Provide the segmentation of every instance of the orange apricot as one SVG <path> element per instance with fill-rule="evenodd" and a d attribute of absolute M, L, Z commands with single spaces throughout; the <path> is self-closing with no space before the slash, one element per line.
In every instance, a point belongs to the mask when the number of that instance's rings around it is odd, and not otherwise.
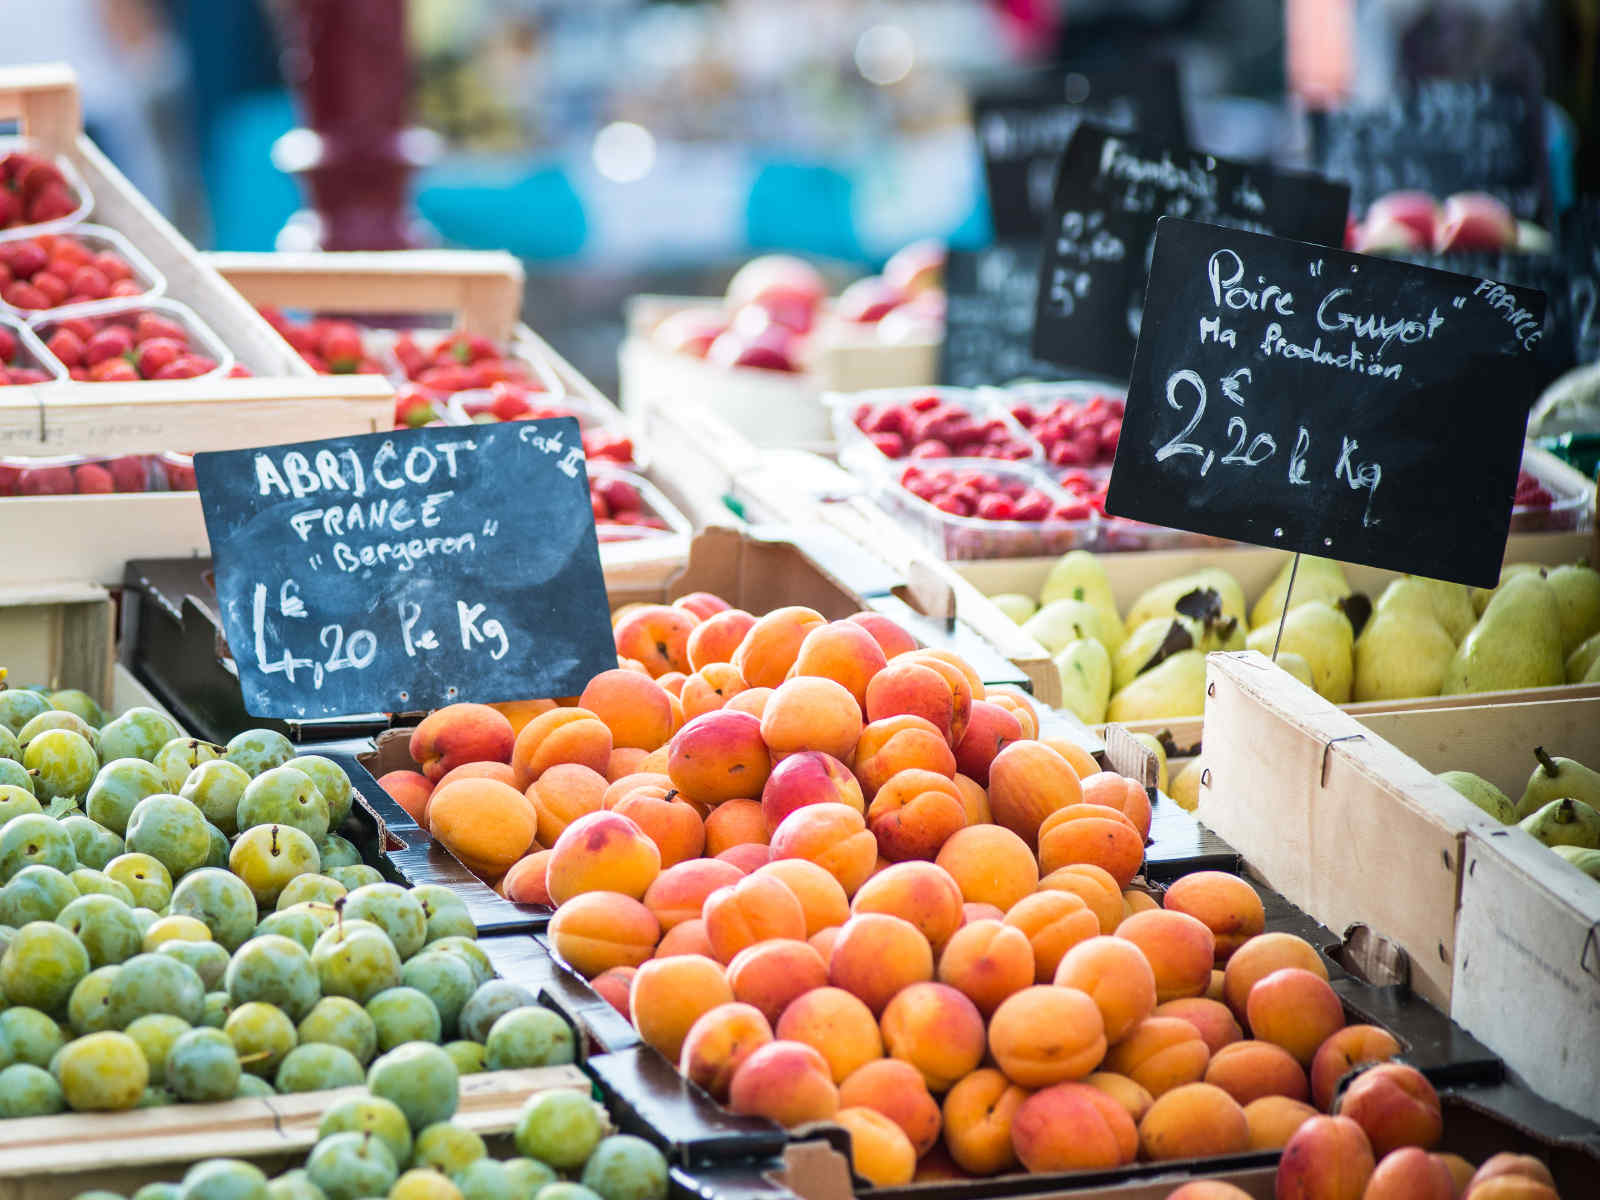
<path fill-rule="evenodd" d="M 870 1108 L 894 1121 L 910 1141 L 917 1156 L 925 1155 L 937 1142 L 943 1124 L 939 1104 L 930 1094 L 921 1072 L 908 1062 L 895 1058 L 884 1058 L 865 1063 L 853 1072 L 839 1085 L 841 1106 Z"/>
<path fill-rule="evenodd" d="M 748 875 L 735 884 L 717 890 L 707 897 L 702 914 L 708 937 L 720 962 L 729 963 L 740 950 L 771 938 L 784 938 L 803 941 L 805 934 L 804 913 L 794 893 L 780 881 L 769 876 Z"/>
<path fill-rule="evenodd" d="M 1155 979 L 1148 962 L 1138 948 L 1125 940 L 1110 936 L 1092 936 L 1070 948 L 1060 962 L 1053 978 L 1055 984 L 1078 989 L 1089 996 L 1100 1010 L 1107 1042 L 1113 1044 L 1125 1037 L 1154 1011 L 1156 1004 Z"/>
<path fill-rule="evenodd" d="M 458 703 L 434 711 L 424 718 L 412 732 L 409 741 L 410 755 L 426 778 L 436 782 L 454 768 L 468 762 L 485 761 L 507 762 L 515 738 L 509 720 L 500 712 L 484 704 Z"/>
<path fill-rule="evenodd" d="M 1021 930 L 996 919 L 981 919 L 963 924 L 950 938 L 938 960 L 938 980 L 962 991 L 986 1018 L 1007 998 L 1033 984 L 1035 977 L 1032 945 Z"/>
<path fill-rule="evenodd" d="M 666 958 L 654 958 L 639 965 L 633 978 L 630 991 L 630 1017 L 642 1040 L 673 1061 L 677 1060 L 689 1030 L 704 1013 L 735 998 L 719 964 L 696 954 Z"/>
<path fill-rule="evenodd" d="M 1097 1089 L 1081 1083 L 1067 1082 L 1051 1086 L 1035 1093 L 1022 1104 L 1013 1121 L 1013 1143 L 1022 1164 L 1030 1173 L 1114 1168 L 1134 1162 L 1139 1146 L 1137 1126 L 1118 1100 Z"/>
<path fill-rule="evenodd" d="M 699 918 L 706 898 L 718 888 L 734 885 L 743 877 L 736 867 L 712 859 L 697 859 L 676 864 L 664 870 L 649 884 L 642 897 L 643 902 L 657 918 L 664 930 L 669 930 L 683 922 Z"/>
<path fill-rule="evenodd" d="M 1208 985 L 1214 953 L 1214 940 L 1210 930 L 1198 920 L 1184 913 L 1167 910 L 1152 910 L 1134 914 L 1119 924 L 1116 935 L 1134 943 L 1150 962 L 1156 978 L 1158 1004 L 1181 997 L 1202 995 Z"/>
<path fill-rule="evenodd" d="M 847 688 L 831 679 L 814 676 L 798 675 L 779 683 L 765 705 L 760 722 L 761 735 L 775 760 L 800 751 L 820 751 L 846 763 L 852 758 L 863 726 L 860 706 Z"/>
<path fill-rule="evenodd" d="M 653 678 L 671 672 L 686 672 L 692 669 L 687 654 L 687 641 L 700 620 L 688 611 L 665 605 L 644 605 L 627 614 L 615 624 L 613 631 L 618 654 L 639 662 Z"/>
<path fill-rule="evenodd" d="M 730 609 L 704 618 L 687 637 L 685 649 L 692 671 L 702 671 L 713 663 L 728 663 L 757 618 L 742 609 Z"/>
<path fill-rule="evenodd" d="M 787 1127 L 833 1118 L 838 1109 L 838 1093 L 824 1057 L 812 1046 L 788 1040 L 775 1040 L 755 1049 L 740 1063 L 729 1084 L 729 1109 L 738 1114 L 765 1117 Z"/>
<path fill-rule="evenodd" d="M 669 687 L 631 671 L 613 669 L 594 676 L 585 687 L 579 698 L 579 706 L 593 713 L 610 729 L 614 747 L 635 748 L 651 751 L 664 744 L 672 733 L 672 711 L 669 699 Z"/>
<path fill-rule="evenodd" d="M 846 688 L 856 700 L 860 712 L 865 713 L 865 695 L 871 679 L 887 665 L 888 660 L 882 648 L 867 630 L 858 624 L 846 621 L 835 621 L 809 630 L 800 645 L 794 665 L 796 675 L 828 678 Z"/>
<path fill-rule="evenodd" d="M 1105 1069 L 1132 1078 L 1157 1098 L 1176 1087 L 1202 1080 L 1209 1060 L 1209 1052 L 1195 1027 L 1179 1018 L 1148 1017 L 1110 1049 L 1105 1058 Z"/>
<path fill-rule="evenodd" d="M 428 801 L 429 831 L 467 867 L 485 878 L 498 878 L 527 853 L 536 849 L 536 820 L 531 806 L 516 788 L 492 779 L 466 777 L 434 791 Z"/>
<path fill-rule="evenodd" d="M 660 937 L 660 927 L 653 914 L 638 901 L 629 896 L 611 892 L 585 892 L 561 904 L 548 923 L 548 935 L 552 947 L 563 962 L 589 979 L 610 968 L 620 966 L 638 967 L 651 958 Z"/>
<path fill-rule="evenodd" d="M 516 786 L 524 791 L 551 767 L 561 763 L 581 764 L 602 775 L 608 766 L 613 744 L 611 730 L 591 712 L 580 707 L 555 709 L 540 715 L 529 722 L 517 736 L 511 753 L 510 764 L 516 774 Z"/>
<path fill-rule="evenodd" d="M 1327 969 L 1316 949 L 1308 942 L 1294 934 L 1279 932 L 1267 932 L 1252 937 L 1230 956 L 1224 972 L 1223 999 L 1241 1022 L 1248 1020 L 1246 1008 L 1249 993 L 1260 979 L 1283 967 L 1300 967 L 1327 979 Z"/>
<path fill-rule="evenodd" d="M 1214 1156 L 1241 1152 L 1249 1148 L 1249 1128 L 1242 1107 L 1221 1089 L 1205 1083 L 1189 1083 L 1159 1095 L 1139 1125 L 1140 1149 L 1143 1156 L 1153 1161 Z"/>
<path fill-rule="evenodd" d="M 1040 867 L 1047 875 L 1062 866 L 1078 863 L 1090 863 L 1100 866 L 1117 881 L 1119 887 L 1127 887 L 1144 861 L 1144 842 L 1132 823 L 1118 810 L 1102 805 L 1079 803 L 1059 808 L 1047 815 L 1037 831 Z"/>
<path fill-rule="evenodd" d="M 579 894 L 594 891 L 619 892 L 639 900 L 660 873 L 660 851 L 635 822 L 622 814 L 602 811 L 583 816 L 571 823 L 557 840 L 547 865 L 547 886 L 551 896 L 558 905 Z"/>
<path fill-rule="evenodd" d="M 909 985 L 894 996 L 883 1011 L 880 1022 L 885 1047 L 891 1057 L 908 1062 L 920 1072 L 930 1092 L 941 1094 L 980 1065 L 986 1050 L 986 1033 L 983 1018 L 970 999 L 956 989 L 942 983 L 926 982 Z"/>
<path fill-rule="evenodd" d="M 818 951 L 806 942 L 783 939 L 773 939 L 755 943 L 740 951 L 727 965 L 726 976 L 734 999 L 757 1008 L 769 1022 L 776 1023 L 784 1010 L 794 999 L 808 991 L 828 985 L 828 968 Z"/>
<path fill-rule="evenodd" d="M 1006 1077 L 1022 1087 L 1037 1088 L 1083 1078 L 1095 1070 L 1107 1053 L 1103 1020 L 1093 998 L 1074 988 L 1036 985 L 1019 991 L 1000 1004 L 991 1017 L 988 1030 L 989 1053 Z"/>
<path fill-rule="evenodd" d="M 752 874 L 772 876 L 787 886 L 800 902 L 805 916 L 806 934 L 808 938 L 825 928 L 841 925 L 849 918 L 851 912 L 850 901 L 839 882 L 821 866 L 803 859 L 782 859 L 769 862 L 759 868 Z"/>
<path fill-rule="evenodd" d="M 561 763 L 548 768 L 527 790 L 526 795 L 531 802 L 536 816 L 538 840 L 544 845 L 552 847 L 571 822 L 582 816 L 602 810 L 608 786 L 604 777 L 590 767 L 575 763 Z"/>
<path fill-rule="evenodd" d="M 683 1041 L 678 1062 L 680 1072 L 688 1079 L 698 1084 L 719 1101 L 726 1102 L 733 1077 L 740 1065 L 757 1049 L 773 1040 L 770 1024 L 762 1014 L 750 1005 L 735 1002 L 718 1006 L 702 1014 L 691 1027 Z"/>
<path fill-rule="evenodd" d="M 1216 871 L 1200 871 L 1181 877 L 1168 886 L 1163 902 L 1166 909 L 1187 913 L 1208 926 L 1214 934 L 1216 963 L 1221 966 L 1244 943 L 1264 930 L 1265 916 L 1262 900 L 1250 884 L 1238 876 Z"/>
<path fill-rule="evenodd" d="M 962 1169 L 975 1175 L 997 1174 L 1018 1163 L 1011 1138 L 1015 1115 L 1031 1093 L 994 1068 L 980 1068 L 959 1081 L 946 1095 L 942 1107 L 945 1143 L 953 1159 Z"/>
<path fill-rule="evenodd" d="M 1074 946 L 1099 934 L 1099 923 L 1094 914 L 1076 894 L 1057 891 L 1043 891 L 1024 898 L 1007 911 L 1004 922 L 1021 930 L 1028 938 L 1033 949 L 1036 981 L 1042 984 L 1051 982 L 1065 954 Z"/>
<path fill-rule="evenodd" d="M 797 659 L 800 647 L 808 632 L 827 623 L 820 613 L 803 606 L 789 606 L 776 609 L 757 619 L 747 632 L 732 656 L 731 662 L 751 686 L 777 688 L 784 680 Z"/>
<path fill-rule="evenodd" d="M 863 913 L 854 916 L 841 927 L 829 959 L 830 980 L 835 987 L 845 990 L 862 1000 L 873 1014 L 880 1014 L 901 988 L 933 979 L 934 971 L 933 953 L 927 940 L 917 928 L 901 918 L 882 913 Z"/>
<path fill-rule="evenodd" d="M 1004 911 L 1035 891 L 1039 881 L 1037 865 L 1026 842 L 1010 830 L 991 824 L 970 824 L 952 833 L 941 847 L 935 860 L 956 882 L 964 901 L 992 904 Z"/>
<path fill-rule="evenodd" d="M 1266 1095 L 1280 1095 L 1303 1102 L 1310 1095 L 1306 1075 L 1300 1064 L 1282 1047 L 1266 1041 L 1244 1040 L 1227 1045 L 1217 1052 L 1207 1065 L 1204 1081 L 1222 1088 L 1243 1107 Z"/>
<path fill-rule="evenodd" d="M 883 1056 L 882 1038 L 876 1019 L 860 999 L 843 989 L 831 986 L 813 989 L 797 997 L 787 1005 L 775 1028 L 778 1038 L 797 1041 L 812 1047 L 824 1058 L 834 1084 L 841 1083 L 862 1066 Z"/>
<path fill-rule="evenodd" d="M 956 774 L 955 757 L 950 745 L 936 727 L 924 718 L 913 715 L 898 715 L 871 722 L 863 728 L 856 745 L 853 767 L 865 798 L 870 801 L 887 780 L 900 771 L 913 768 L 931 771 L 949 778 Z"/>
<path fill-rule="evenodd" d="M 1113 933 L 1125 917 L 1123 896 L 1115 878 L 1103 868 L 1092 863 L 1073 863 L 1058 868 L 1039 880 L 1038 887 L 1043 890 L 1055 890 L 1072 892 L 1080 897 L 1096 916 L 1103 934 Z"/>
<path fill-rule="evenodd" d="M 877 840 L 866 828 L 862 813 L 844 804 L 823 803 L 801 807 L 784 818 L 772 835 L 771 850 L 773 859 L 800 858 L 816 863 L 835 877 L 848 895 L 853 895 L 872 873 L 877 859 Z"/>
<path fill-rule="evenodd" d="M 1050 813 L 1081 800 L 1081 787 L 1077 774 L 1063 757 L 1042 743 L 1024 740 L 1012 743 L 1001 749 L 990 764 L 988 796 L 995 822 L 1011 830 L 1031 846 L 1037 845 L 1041 826 Z M 1053 869 L 1053 865 L 1041 863 L 1046 872 Z"/>

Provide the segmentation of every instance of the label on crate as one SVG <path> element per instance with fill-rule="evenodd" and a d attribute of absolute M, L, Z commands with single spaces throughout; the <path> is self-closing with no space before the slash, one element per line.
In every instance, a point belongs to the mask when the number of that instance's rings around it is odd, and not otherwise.
<path fill-rule="evenodd" d="M 944 335 L 940 348 L 939 383 L 950 386 L 971 387 L 992 385 L 1022 379 L 1049 380 L 1060 378 L 1060 368 L 1034 358 L 1030 346 L 1041 251 L 1036 241 L 999 243 L 974 251 L 950 250 L 945 267 L 946 311 Z"/>
<path fill-rule="evenodd" d="M 1037 289 L 1032 351 L 1036 357 L 1069 369 L 1125 378 L 1132 362 L 1145 304 L 1145 284 L 1157 222 L 1164 216 L 1176 216 L 1332 245 L 1342 244 L 1348 208 L 1348 188 L 1328 180 L 1221 159 L 1206 153 L 1086 125 L 1078 129 L 1059 164 Z"/>
<path fill-rule="evenodd" d="M 1148 294 L 1161 297 L 1160 319 L 1147 322 L 1139 341 L 1106 506 L 1109 513 L 1155 524 L 1478 586 L 1493 586 L 1498 578 L 1534 387 L 1534 368 L 1544 329 L 1545 297 L 1529 289 L 1248 232 L 1168 218 L 1158 228 Z"/>
<path fill-rule="evenodd" d="M 363 712 L 420 710 L 464 700 L 497 701 L 576 695 L 595 673 L 615 666 L 616 658 L 578 424 L 572 417 L 531 421 L 396 431 L 195 456 L 195 471 L 212 548 L 221 620 L 238 669 L 246 710 L 255 716 L 305 719 Z"/>
<path fill-rule="evenodd" d="M 1180 143 L 1187 139 L 1177 73 L 1173 62 L 1157 60 L 1126 71 L 1086 73 L 1053 69 L 989 84 L 976 89 L 972 101 L 974 129 L 982 155 L 993 230 L 996 238 L 1036 237 L 1048 222 L 1056 163 L 1080 124 L 1086 120 L 1123 132 L 1141 131 L 1158 139 Z"/>
<path fill-rule="evenodd" d="M 1536 88 L 1507 81 L 1436 79 L 1419 80 L 1383 104 L 1310 114 L 1311 162 L 1328 175 L 1349 183 L 1358 213 L 1387 192 L 1419 189 L 1440 199 L 1461 191 L 1484 191 L 1504 201 L 1519 218 L 1538 219 L 1548 210 L 1547 163 L 1543 106 Z"/>

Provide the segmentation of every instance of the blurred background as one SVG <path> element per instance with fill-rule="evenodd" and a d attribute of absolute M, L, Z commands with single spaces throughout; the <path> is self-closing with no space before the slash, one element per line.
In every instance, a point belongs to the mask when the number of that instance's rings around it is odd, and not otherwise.
<path fill-rule="evenodd" d="M 0 63 L 63 59 L 78 68 L 90 133 L 142 191 L 203 248 L 253 250 L 310 246 L 322 232 L 298 212 L 318 143 L 296 128 L 327 123 L 310 106 L 353 107 L 369 124 L 397 105 L 411 126 L 390 149 L 409 165 L 417 223 L 400 234 L 418 243 L 511 250 L 529 263 L 528 321 L 613 396 L 624 298 L 639 291 L 716 294 L 739 263 L 757 251 L 785 248 L 820 258 L 842 281 L 878 266 L 895 249 L 924 236 L 972 249 L 993 239 L 972 97 L 1067 71 L 1128 80 L 1132 90 L 1156 63 L 1175 70 L 1190 140 L 1211 151 L 1251 160 L 1304 161 L 1309 110 L 1381 99 L 1403 78 L 1437 74 L 1524 79 L 1536 101 L 1533 134 L 1549 143 L 1552 198 L 1558 209 L 1600 176 L 1594 146 L 1599 0 L 466 0 L 0 0 Z"/>

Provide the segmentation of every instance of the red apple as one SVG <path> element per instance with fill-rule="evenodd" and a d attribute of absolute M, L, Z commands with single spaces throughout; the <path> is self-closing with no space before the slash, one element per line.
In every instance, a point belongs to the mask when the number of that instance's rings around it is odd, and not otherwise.
<path fill-rule="evenodd" d="M 905 298 L 941 289 L 946 253 L 944 245 L 940 241 L 930 239 L 911 243 L 890 257 L 882 271 L 883 279 Z"/>
<path fill-rule="evenodd" d="M 1435 248 L 1439 253 L 1499 250 L 1515 245 L 1517 237 L 1516 221 L 1510 210 L 1495 197 L 1481 193 L 1460 193 L 1451 196 L 1445 201 L 1442 220 L 1435 234 Z"/>
<path fill-rule="evenodd" d="M 826 297 L 826 285 L 819 272 L 803 260 L 787 255 L 764 255 L 748 261 L 730 280 L 726 294 L 726 303 L 731 310 L 753 303 L 767 309 L 775 319 L 800 333 L 809 332 L 816 311 Z"/>
<path fill-rule="evenodd" d="M 1412 224 L 1392 218 L 1375 219 L 1369 216 L 1367 221 L 1356 227 L 1350 246 L 1354 252 L 1366 254 L 1378 254 L 1415 251 L 1428 248 L 1429 244 L 1421 238 Z"/>
<path fill-rule="evenodd" d="M 744 367 L 787 372 L 801 371 L 794 354 L 795 338 L 781 326 L 774 324 L 762 333 L 748 339 L 731 330 L 720 335 L 712 344 L 706 356 L 707 361 L 723 367 Z"/>
<path fill-rule="evenodd" d="M 1363 223 L 1367 225 L 1381 225 L 1396 222 L 1409 227 L 1416 235 L 1415 245 L 1426 247 L 1433 244 L 1436 230 L 1441 218 L 1439 206 L 1434 197 L 1422 191 L 1396 191 L 1381 196 L 1370 205 Z"/>
<path fill-rule="evenodd" d="M 885 281 L 882 277 L 871 276 L 856 281 L 844 289 L 835 305 L 835 314 L 843 321 L 866 324 L 876 323 L 901 303 L 903 298 L 900 292 Z"/>
<path fill-rule="evenodd" d="M 727 325 L 721 314 L 699 309 L 684 309 L 671 315 L 656 326 L 653 335 L 655 341 L 666 349 L 703 358 L 714 340 L 726 329 Z"/>

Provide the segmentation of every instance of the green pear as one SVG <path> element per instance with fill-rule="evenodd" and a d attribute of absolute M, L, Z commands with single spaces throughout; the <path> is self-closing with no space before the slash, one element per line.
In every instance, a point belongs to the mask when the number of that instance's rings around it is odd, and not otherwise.
<path fill-rule="evenodd" d="M 1255 629 L 1271 623 L 1275 626 L 1282 612 L 1292 571 L 1294 575 L 1293 591 L 1290 595 L 1291 609 L 1303 603 L 1321 601 L 1332 604 L 1352 592 L 1339 562 L 1308 555 L 1302 555 L 1297 571 L 1291 554 L 1250 611 L 1250 628 Z"/>
<path fill-rule="evenodd" d="M 1600 881 L 1600 850 L 1566 845 L 1557 845 L 1550 849 L 1596 881 Z"/>
<path fill-rule="evenodd" d="M 1119 691 L 1144 671 L 1176 652 L 1196 648 L 1202 631 L 1198 623 L 1188 617 L 1170 616 L 1151 618 L 1134 629 L 1112 655 L 1112 691 Z"/>
<path fill-rule="evenodd" d="M 1097 556 L 1087 550 L 1072 550 L 1061 556 L 1051 568 L 1041 589 L 1040 604 L 1047 604 L 1056 599 L 1073 599 L 1083 601 L 1093 606 L 1101 615 L 1101 640 L 1111 654 L 1125 637 L 1126 629 L 1117 608 L 1112 587 L 1103 564 Z"/>
<path fill-rule="evenodd" d="M 1565 665 L 1566 678 L 1569 683 L 1583 682 L 1595 664 L 1600 661 L 1600 633 L 1596 633 L 1585 640 L 1568 655 Z"/>
<path fill-rule="evenodd" d="M 1280 649 L 1276 662 L 1277 666 L 1288 673 L 1309 688 L 1314 688 L 1314 681 L 1310 666 L 1302 655 Z"/>
<path fill-rule="evenodd" d="M 1084 637 L 1072 641 L 1053 657 L 1059 673 L 1062 691 L 1062 706 L 1077 715 L 1086 725 L 1104 724 L 1111 689 L 1112 671 L 1110 657 L 1103 644 L 1093 638 Z"/>
<path fill-rule="evenodd" d="M 1103 642 L 1100 613 L 1087 602 L 1070 599 L 1060 599 L 1045 604 L 1021 626 L 1023 632 L 1032 637 L 1052 655 L 1060 652 L 1068 643 L 1084 636 Z"/>
<path fill-rule="evenodd" d="M 1107 709 L 1107 721 L 1125 722 L 1198 716 L 1203 716 L 1205 696 L 1205 655 L 1197 650 L 1183 650 L 1171 656 L 1114 694 Z"/>
<path fill-rule="evenodd" d="M 1284 620 L 1280 651 L 1287 650 L 1301 656 L 1309 666 L 1314 690 L 1333 704 L 1349 703 L 1353 684 L 1354 666 L 1354 635 L 1350 622 L 1341 611 L 1324 601 L 1313 601 L 1305 604 L 1293 604 Z M 1246 647 L 1271 657 L 1278 626 L 1274 623 L 1251 631 L 1246 640 Z"/>
<path fill-rule="evenodd" d="M 1589 667 L 1582 678 L 1579 682 L 1584 683 L 1600 683 L 1600 658 L 1598 658 Z"/>
<path fill-rule="evenodd" d="M 1374 613 L 1414 611 L 1423 613 L 1440 623 L 1454 644 L 1458 644 L 1470 631 L 1478 617 L 1472 606 L 1469 591 L 1464 586 L 1418 576 L 1405 576 L 1391 582 L 1379 597 Z"/>
<path fill-rule="evenodd" d="M 1596 808 L 1600 808 L 1600 774 L 1573 759 L 1549 755 L 1542 745 L 1534 748 L 1537 763 L 1515 808 L 1516 820 L 1522 820 L 1554 800 L 1565 798 L 1579 799 Z"/>
<path fill-rule="evenodd" d="M 1495 593 L 1507 582 L 1518 575 L 1534 572 L 1541 572 L 1545 569 L 1537 564 L 1525 563 L 1505 564 L 1501 570 L 1497 586 L 1493 589 L 1471 588 L 1471 598 L 1475 610 L 1481 617 Z"/>
<path fill-rule="evenodd" d="M 1547 846 L 1566 845 L 1589 849 L 1600 849 L 1600 812 L 1583 801 L 1569 798 L 1552 801 L 1518 823 L 1520 828 Z"/>
<path fill-rule="evenodd" d="M 1571 564 L 1557 567 L 1547 573 L 1546 578 L 1555 592 L 1560 614 L 1564 652 L 1569 654 L 1587 639 L 1600 631 L 1600 572 L 1586 565 Z"/>
<path fill-rule="evenodd" d="M 1131 632 L 1146 621 L 1156 617 L 1171 617 L 1177 610 L 1177 602 L 1186 595 L 1199 589 L 1211 589 L 1217 592 L 1221 603 L 1221 617 L 1233 616 L 1243 622 L 1247 615 L 1243 589 L 1231 575 L 1219 568 L 1205 568 L 1151 587 L 1136 599 L 1125 616 L 1125 628 Z"/>
<path fill-rule="evenodd" d="M 1387 610 L 1381 608 L 1354 642 L 1354 668 L 1353 697 L 1357 702 L 1437 696 L 1456 649 L 1454 640 L 1433 616 L 1431 606 L 1420 609 L 1408 606 Z"/>
<path fill-rule="evenodd" d="M 1515 819 L 1515 809 L 1508 797 L 1492 783 L 1471 772 L 1452 770 L 1438 774 L 1438 779 L 1459 793 L 1489 815 L 1504 824 L 1511 824 Z"/>
<path fill-rule="evenodd" d="M 1499 587 L 1477 623 L 1457 649 L 1447 671 L 1440 694 L 1447 695 L 1550 686 L 1566 682 L 1560 620 L 1555 593 L 1548 581 L 1536 572 L 1516 574 Z"/>
<path fill-rule="evenodd" d="M 1038 611 L 1039 605 L 1031 597 L 1017 593 L 1002 593 L 990 597 L 991 602 L 1005 615 L 1018 625 L 1022 624 Z"/>

